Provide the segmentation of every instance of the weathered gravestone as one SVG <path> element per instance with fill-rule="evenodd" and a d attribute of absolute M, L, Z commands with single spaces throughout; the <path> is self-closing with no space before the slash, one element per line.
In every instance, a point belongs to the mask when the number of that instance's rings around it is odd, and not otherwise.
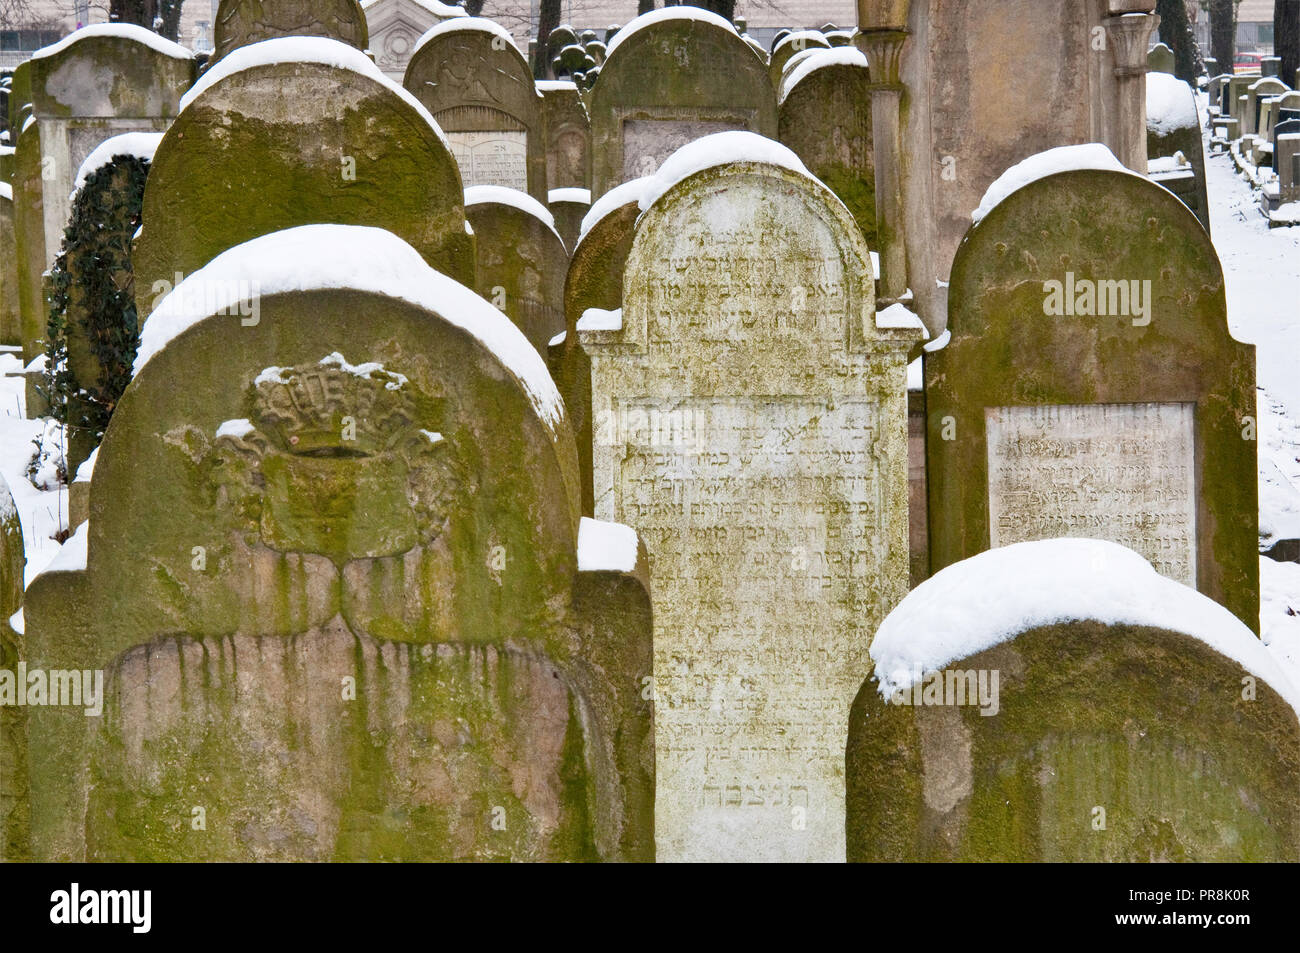
<path fill-rule="evenodd" d="M 1176 68 L 1174 51 L 1164 43 L 1158 43 L 1147 52 L 1147 67 L 1150 72 L 1158 72 L 1170 75 L 1174 74 Z"/>
<path fill-rule="evenodd" d="M 1254 347 L 1234 340 L 1228 330 L 1222 269 L 1208 235 L 1183 203 L 1147 178 L 1127 173 L 1099 146 L 1051 150 L 1012 169 L 991 188 L 953 264 L 947 346 L 924 355 L 931 571 L 986 550 L 1020 541 L 1067 536 L 1107 539 L 1135 549 L 1165 575 L 1197 589 L 1230 609 L 1252 630 L 1259 627 Z"/>
<path fill-rule="evenodd" d="M 22 344 L 23 339 L 18 296 L 18 273 L 14 231 L 15 217 L 12 184 L 6 181 L 0 181 L 0 344 Z"/>
<path fill-rule="evenodd" d="M 525 191 L 544 204 L 547 190 L 547 144 L 543 122 L 542 97 L 535 86 L 531 70 L 508 32 L 495 22 L 481 18 L 459 18 L 437 25 L 422 37 L 411 58 L 403 84 L 430 111 L 451 142 L 465 185 L 498 185 Z"/>
<path fill-rule="evenodd" d="M 326 37 L 338 40 L 360 50 L 368 48 L 366 17 L 358 0 L 221 0 L 216 16 L 214 28 L 214 49 L 211 62 L 215 63 L 237 48 L 276 38 L 289 37 Z"/>
<path fill-rule="evenodd" d="M 695 142 L 665 162 L 648 194 L 626 266 L 621 324 L 578 331 L 592 365 L 595 512 L 599 518 L 634 521 L 646 538 L 654 577 L 657 852 L 663 860 L 843 860 L 843 751 L 848 709 L 866 671 L 870 633 L 908 585 L 905 355 L 921 335 L 920 325 L 892 328 L 877 325 L 867 246 L 847 209 L 785 149 L 753 134 L 732 131 Z"/>
<path fill-rule="evenodd" d="M 884 622 L 871 647 L 875 671 L 854 702 L 848 738 L 848 856 L 851 861 L 1100 862 L 1300 860 L 1300 725 L 1295 707 L 1300 697 L 1268 651 L 1236 617 L 1203 595 L 1157 575 L 1141 556 L 1109 542 L 1058 539 L 994 550 L 953 565 L 915 589 Z"/>
<path fill-rule="evenodd" d="M 1058 146 L 1095 142 L 1106 143 L 1127 167 L 1146 174 L 1146 133 L 1141 110 L 1148 35 L 1156 20 L 1148 15 L 1107 16 L 1118 5 L 1080 0 L 911 0 L 911 17 L 903 19 L 911 31 L 900 53 L 901 34 L 858 37 L 871 63 L 873 81 L 889 84 L 891 62 L 901 58 L 900 81 L 906 86 L 898 155 L 877 155 L 877 198 L 886 209 L 889 201 L 885 164 L 900 168 L 906 232 L 906 285 L 890 280 L 891 240 L 880 239 L 885 283 L 914 289 L 918 312 L 934 335 L 941 332 L 946 314 L 945 290 L 956 249 L 969 224 L 969 215 L 988 186 L 1007 168 L 1035 153 Z M 1127 11 L 1154 10 L 1155 0 L 1126 3 Z M 876 130 L 877 149 L 888 149 L 888 141 Z"/>
<path fill-rule="evenodd" d="M 586 108 L 576 84 L 569 81 L 548 81 L 537 81 L 536 86 L 543 98 L 542 107 L 546 139 L 546 161 L 548 189 L 571 188 L 589 189 L 591 185 L 591 134 L 590 123 Z"/>
<path fill-rule="evenodd" d="M 27 636 L 32 665 L 105 669 L 104 713 L 48 707 L 30 716 L 33 852 L 39 859 L 224 860 L 652 859 L 652 711 L 639 695 L 650 664 L 648 580 L 634 531 L 579 520 L 575 452 L 563 405 L 540 358 L 508 320 L 470 290 L 431 270 L 414 249 L 380 229 L 316 224 L 265 236 L 223 254 L 173 292 L 147 322 L 136 373 L 101 446 L 91 487 L 90 520 L 27 591 Z M 235 301 L 260 287 L 260 322 L 242 326 Z M 196 804 L 204 809 L 205 831 L 192 830 Z"/>
<path fill-rule="evenodd" d="M 671 7 L 644 14 L 618 32 L 609 47 L 606 62 L 588 98 L 592 129 L 593 196 L 598 197 L 620 183 L 652 173 L 676 149 L 705 135 L 731 129 L 743 129 L 773 138 L 778 134 L 775 95 L 764 64 L 723 18 L 692 7 Z"/>
<path fill-rule="evenodd" d="M 565 329 L 563 309 L 563 291 L 569 256 L 549 211 L 525 193 L 497 186 L 474 186 L 466 189 L 466 216 L 475 234 L 477 262 L 477 291 L 507 316 L 544 358 L 550 340 Z"/>
<path fill-rule="evenodd" d="M 796 55 L 814 48 L 829 49 L 831 44 L 820 32 L 809 30 L 800 30 L 789 34 L 779 41 L 773 49 L 768 66 L 769 78 L 774 89 L 779 89 L 786 64 Z"/>
<path fill-rule="evenodd" d="M 583 188 L 564 188 L 549 190 L 547 207 L 554 219 L 556 229 L 563 240 L 566 249 L 575 248 L 581 229 L 581 223 L 591 207 L 590 190 Z"/>
<path fill-rule="evenodd" d="M 846 204 L 861 229 L 869 247 L 875 249 L 877 228 L 869 79 L 866 57 L 852 47 L 814 52 L 788 75 L 779 106 L 779 140 L 792 149 L 810 170 Z"/>
<path fill-rule="evenodd" d="M 402 82 L 411 57 L 420 37 L 435 25 L 449 19 L 469 16 L 462 7 L 448 5 L 436 0 L 362 0 L 369 38 L 369 49 L 373 51 L 377 65 L 391 79 L 398 84 Z"/>
<path fill-rule="evenodd" d="M 463 283 L 474 285 L 473 241 L 466 228 L 460 175 L 448 144 L 427 111 L 409 93 L 389 81 L 363 53 L 325 38 L 284 38 L 238 50 L 210 69 L 186 98 L 184 111 L 157 149 L 145 194 L 143 228 L 133 256 L 139 314 L 149 315 L 157 298 L 175 283 L 175 274 L 190 274 L 227 249 L 260 235 L 301 224 L 336 222 L 384 227 L 414 246 L 431 266 Z"/>
<path fill-rule="evenodd" d="M 1201 131 L 1194 93 L 1190 85 L 1176 78 L 1166 71 L 1147 73 L 1147 146 L 1152 177 L 1180 198 L 1194 212 L 1206 231 L 1210 231 L 1210 217 L 1206 184 L 1205 162 Z M 1187 164 L 1181 167 L 1172 160 L 1181 153 Z"/>
<path fill-rule="evenodd" d="M 1242 131 L 1244 135 L 1260 135 L 1260 106 L 1261 100 L 1268 97 L 1279 96 L 1287 92 L 1289 88 L 1279 80 L 1273 77 L 1265 77 L 1252 83 L 1245 91 L 1245 111 L 1242 117 Z"/>
<path fill-rule="evenodd" d="M 131 257 L 132 239 L 139 226 L 145 182 L 161 133 L 129 133 L 107 139 L 83 162 L 76 177 L 70 217 L 59 254 L 50 272 L 48 321 L 45 335 L 47 361 L 46 398 L 54 415 L 65 427 L 65 471 L 74 475 L 100 441 L 115 406 L 130 379 L 138 341 L 140 322 L 135 301 Z"/>
<path fill-rule="evenodd" d="M 19 661 L 25 661 L 23 637 L 10 623 L 22 604 L 24 584 L 25 552 L 18 512 L 4 477 L 0 475 L 0 862 L 28 860 L 29 852 L 28 834 L 29 794 L 27 787 L 25 709 L 15 705 L 16 679 Z"/>

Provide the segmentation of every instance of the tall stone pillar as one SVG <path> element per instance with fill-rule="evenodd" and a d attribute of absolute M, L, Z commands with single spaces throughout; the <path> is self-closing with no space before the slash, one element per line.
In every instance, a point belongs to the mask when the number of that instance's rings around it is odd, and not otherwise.
<path fill-rule="evenodd" d="M 1146 11 L 1120 12 L 1131 8 L 1145 6 L 1148 11 L 1155 5 L 1151 0 L 1130 0 L 1110 3 L 1112 15 L 1104 20 L 1108 45 L 1113 54 L 1118 100 L 1111 129 L 1109 146 L 1120 162 L 1133 171 L 1144 175 L 1148 173 L 1145 111 L 1147 54 L 1151 33 L 1159 25 L 1159 17 Z"/>
<path fill-rule="evenodd" d="M 906 254 L 906 234 L 903 217 L 900 132 L 900 110 L 903 85 L 900 79 L 901 54 L 908 35 L 904 29 L 865 29 L 856 36 L 856 44 L 866 56 L 869 64 L 877 212 L 877 228 L 881 276 L 879 306 L 887 306 L 901 297 L 907 289 Z"/>

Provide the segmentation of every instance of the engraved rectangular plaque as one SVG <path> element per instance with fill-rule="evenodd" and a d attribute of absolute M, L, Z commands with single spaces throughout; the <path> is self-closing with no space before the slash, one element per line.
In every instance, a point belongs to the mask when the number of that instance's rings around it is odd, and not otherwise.
<path fill-rule="evenodd" d="M 1058 537 L 1097 538 L 1123 544 L 1147 558 L 1160 573 L 1195 588 L 1196 566 L 1194 403 L 1142 403 L 986 408 L 990 546 L 996 547 L 1024 541 Z"/>
<path fill-rule="evenodd" d="M 487 185 L 505 186 L 527 192 L 527 133 L 523 131 L 451 131 L 446 134 L 460 169 L 464 186 Z"/>
<path fill-rule="evenodd" d="M 748 128 L 742 123 L 711 120 L 684 120 L 630 119 L 623 122 L 623 182 L 654 173 L 662 163 L 680 147 L 694 140 L 714 133 Z"/>

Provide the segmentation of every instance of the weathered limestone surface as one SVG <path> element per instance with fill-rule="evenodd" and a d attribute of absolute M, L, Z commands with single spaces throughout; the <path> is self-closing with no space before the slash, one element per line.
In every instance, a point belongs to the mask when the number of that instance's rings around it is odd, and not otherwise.
<path fill-rule="evenodd" d="M 543 97 L 542 107 L 547 147 L 547 182 L 549 190 L 564 188 L 591 189 L 591 129 L 586 107 L 575 83 L 564 81 L 543 81 L 536 84 Z"/>
<path fill-rule="evenodd" d="M 368 49 L 366 17 L 358 0 L 221 0 L 214 26 L 214 49 L 212 61 L 216 62 L 234 49 L 269 39 L 291 36 L 327 37 L 339 40 L 360 50 Z"/>
<path fill-rule="evenodd" d="M 474 284 L 474 242 L 466 230 L 460 174 L 449 147 L 421 113 L 390 87 L 357 71 L 307 62 L 281 62 L 247 68 L 219 80 L 189 104 L 157 149 L 146 190 L 143 213 L 144 227 L 134 252 L 136 298 L 141 315 L 149 315 L 160 294 L 175 283 L 175 273 L 190 274 L 226 250 L 255 237 L 293 226 L 324 222 L 375 226 L 391 231 L 416 248 L 430 265 L 465 284 Z"/>
<path fill-rule="evenodd" d="M 62 707 L 31 715 L 33 840 L 38 859 L 157 860 L 513 860 L 651 859 L 653 794 L 652 714 L 640 691 L 651 664 L 647 579 L 634 534 L 622 565 L 579 566 L 576 456 L 568 422 L 537 357 L 506 320 L 469 290 L 403 265 L 403 287 L 434 281 L 424 298 L 446 302 L 442 312 L 370 291 L 343 289 L 264 293 L 257 325 L 242 326 L 237 315 L 215 314 L 189 327 L 137 371 L 100 449 L 91 491 L 87 567 L 61 566 L 39 576 L 28 590 L 28 653 L 32 664 L 105 668 L 108 699 L 101 719 Z M 340 245 L 329 260 L 345 268 L 365 235 Z M 194 807 L 205 808 L 206 830 L 193 828 Z"/>
<path fill-rule="evenodd" d="M 0 862 L 28 860 L 29 796 L 27 774 L 25 709 L 6 703 L 0 707 Z M 18 513 L 7 483 L 0 476 L 0 670 L 16 673 L 18 661 L 25 658 L 23 637 L 10 626 L 10 618 L 22 606 L 25 560 L 24 541 Z"/>
<path fill-rule="evenodd" d="M 468 15 L 462 7 L 445 4 L 437 0 L 362 0 L 369 39 L 369 49 L 373 51 L 377 65 L 391 79 L 401 85 L 411 56 L 420 37 L 432 27 L 445 20 Z"/>
<path fill-rule="evenodd" d="M 746 129 L 774 139 L 778 133 L 775 95 L 764 63 L 734 32 L 702 19 L 675 19 L 638 28 L 635 21 L 622 29 L 628 34 L 610 53 L 588 98 L 592 130 L 593 197 L 597 197 L 622 182 L 654 172 L 666 157 L 692 139 L 730 129 Z"/>
<path fill-rule="evenodd" d="M 1009 195 L 966 234 L 953 265 L 947 347 L 925 354 L 931 572 L 1005 542 L 1061 536 L 1106 538 L 1132 547 L 1167 574 L 1202 591 L 1257 631 L 1259 606 L 1254 346 L 1233 340 L 1228 329 L 1222 269 L 1208 235 L 1181 201 L 1145 178 L 1114 171 L 1078 170 L 1041 178 Z M 1068 299 L 1071 313 L 1059 313 L 1053 303 Z"/>
<path fill-rule="evenodd" d="M 656 840 L 659 858 L 674 860 L 843 860 L 843 751 L 848 709 L 866 670 L 870 633 L 908 586 L 905 355 L 921 331 L 877 329 L 867 247 L 850 215 L 824 186 L 800 174 L 764 164 L 738 162 L 704 170 L 672 186 L 641 218 L 626 267 L 621 329 L 579 331 L 592 365 L 595 512 L 599 517 L 634 523 L 647 540 L 654 582 L 656 738 Z"/>

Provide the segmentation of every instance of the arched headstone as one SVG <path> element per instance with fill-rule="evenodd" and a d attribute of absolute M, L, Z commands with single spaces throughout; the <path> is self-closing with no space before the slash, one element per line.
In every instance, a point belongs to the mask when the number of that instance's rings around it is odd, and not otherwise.
<path fill-rule="evenodd" d="M 302 37 L 325 37 L 338 40 L 360 50 L 368 49 L 366 18 L 359 0 L 221 0 L 214 27 L 214 49 L 211 62 L 215 63 L 237 48 L 270 39 L 295 36 Z"/>
<path fill-rule="evenodd" d="M 362 0 L 369 38 L 369 48 L 374 52 L 376 63 L 390 79 L 399 84 L 403 81 L 408 64 L 420 37 L 435 25 L 448 19 L 468 16 L 463 7 L 445 4 L 438 0 Z"/>

